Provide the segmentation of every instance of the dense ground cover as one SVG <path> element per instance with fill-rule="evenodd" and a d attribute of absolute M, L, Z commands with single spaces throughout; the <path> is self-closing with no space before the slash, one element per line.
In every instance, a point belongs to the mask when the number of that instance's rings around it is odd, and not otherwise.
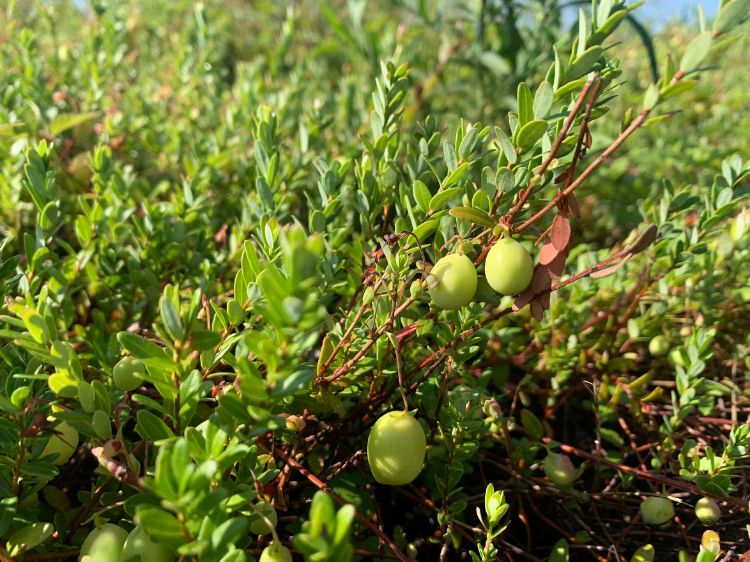
<path fill-rule="evenodd" d="M 715 20 L 671 25 L 650 37 L 634 5 L 604 0 L 582 3 L 573 22 L 557 1 L 149 2 L 68 2 L 10 1 L 1 8 L 0 187 L 0 560 L 251 560 L 463 560 L 738 560 L 749 551 L 747 457 L 750 444 L 750 252 L 747 0 L 724 0 Z"/>

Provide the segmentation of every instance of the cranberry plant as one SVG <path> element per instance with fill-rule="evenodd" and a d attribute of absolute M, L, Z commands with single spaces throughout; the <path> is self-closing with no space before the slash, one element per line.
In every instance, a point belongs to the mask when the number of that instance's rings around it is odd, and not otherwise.
<path fill-rule="evenodd" d="M 748 514 L 750 249 L 748 97 L 738 78 L 748 40 L 748 0 L 722 0 L 716 16 L 652 39 L 637 18 L 639 3 L 597 0 L 581 5 L 571 30 L 561 3 L 551 0 L 520 2 L 326 2 L 286 7 L 270 2 L 59 2 L 10 2 L 0 15 L 7 75 L 0 90 L 0 560 L 198 560 L 212 562 L 299 560 L 549 560 L 734 559 L 746 554 Z"/>

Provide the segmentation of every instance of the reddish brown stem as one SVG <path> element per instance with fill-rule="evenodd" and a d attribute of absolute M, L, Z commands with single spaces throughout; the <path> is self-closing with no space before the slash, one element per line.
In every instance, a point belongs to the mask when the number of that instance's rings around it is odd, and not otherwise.
<path fill-rule="evenodd" d="M 563 124 L 562 128 L 555 141 L 547 157 L 542 163 L 535 173 L 535 177 L 542 177 L 551 163 L 573 124 L 590 90 L 595 83 L 600 84 L 598 73 L 593 78 L 585 84 Z M 533 186 L 529 185 L 520 195 L 519 199 L 514 206 L 505 217 L 506 224 L 512 224 L 513 219 L 521 209 L 533 192 Z"/>
<path fill-rule="evenodd" d="M 517 232 L 521 232 L 538 221 L 551 209 L 557 205 L 565 198 L 582 185 L 601 164 L 622 145 L 624 141 L 644 123 L 650 112 L 646 109 L 643 109 L 640 114 L 636 117 L 624 131 L 622 131 L 612 144 L 607 148 L 584 170 L 578 178 L 574 181 L 564 190 L 560 192 L 540 210 L 514 230 Z"/>
<path fill-rule="evenodd" d="M 287 455 L 278 449 L 274 449 L 273 453 L 286 463 L 306 477 L 311 483 L 321 490 L 325 492 L 333 499 L 341 505 L 348 505 L 347 501 L 337 494 L 325 483 L 313 474 L 292 457 Z M 355 510 L 355 516 L 361 522 L 381 539 L 391 550 L 396 557 L 403 562 L 416 562 L 403 553 L 390 537 L 383 532 L 380 528 L 371 521 Z"/>
<path fill-rule="evenodd" d="M 720 501 L 723 501 L 740 508 L 745 509 L 747 506 L 746 500 L 740 498 L 729 496 L 725 497 L 705 491 L 692 484 L 629 466 L 613 462 L 605 458 L 602 458 L 567 444 L 558 444 L 559 448 L 564 452 L 570 454 L 592 461 L 597 462 L 630 474 L 689 492 L 693 494 L 712 497 Z M 553 440 L 549 438 L 544 438 L 543 442 L 547 444 L 553 443 Z"/>

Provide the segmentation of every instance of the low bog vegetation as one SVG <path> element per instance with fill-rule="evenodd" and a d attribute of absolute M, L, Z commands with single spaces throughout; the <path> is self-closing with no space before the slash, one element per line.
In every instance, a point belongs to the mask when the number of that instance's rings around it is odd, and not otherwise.
<path fill-rule="evenodd" d="M 649 34 L 635 4 L 608 0 L 566 3 L 549 0 L 466 2 L 419 1 L 239 2 L 9 1 L 1 8 L 0 171 L 0 561 L 76 560 L 84 562 L 438 560 L 729 561 L 750 557 L 747 461 L 750 444 L 750 239 L 747 62 L 749 1 L 721 0 L 717 15 Z"/>

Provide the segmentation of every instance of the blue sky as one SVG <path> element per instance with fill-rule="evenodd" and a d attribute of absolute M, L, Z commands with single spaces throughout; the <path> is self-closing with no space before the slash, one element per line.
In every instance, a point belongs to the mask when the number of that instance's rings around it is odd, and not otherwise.
<path fill-rule="evenodd" d="M 662 23 L 674 18 L 696 20 L 697 6 L 702 5 L 708 18 L 713 17 L 718 9 L 719 4 L 719 0 L 646 0 L 643 6 L 636 11 L 641 20 L 650 21 L 654 23 Z"/>

